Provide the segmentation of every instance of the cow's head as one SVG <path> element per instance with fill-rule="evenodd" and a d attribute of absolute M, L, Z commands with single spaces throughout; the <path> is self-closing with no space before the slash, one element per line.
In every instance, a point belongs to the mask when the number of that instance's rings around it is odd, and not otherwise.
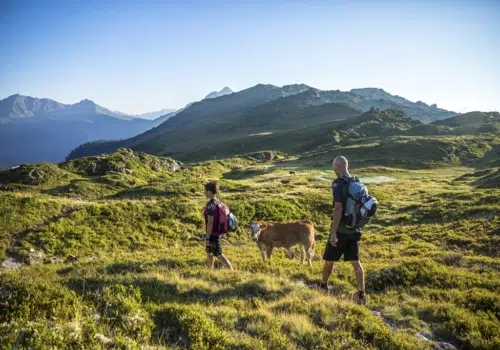
<path fill-rule="evenodd" d="M 260 230 L 261 232 L 263 228 L 262 225 L 254 222 L 254 223 L 250 225 L 250 233 L 252 237 L 253 240 L 257 242 L 258 237 L 259 239 Z"/>

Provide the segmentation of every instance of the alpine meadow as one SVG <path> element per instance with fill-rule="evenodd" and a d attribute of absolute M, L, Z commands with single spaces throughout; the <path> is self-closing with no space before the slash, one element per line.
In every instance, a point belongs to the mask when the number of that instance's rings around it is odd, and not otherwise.
<path fill-rule="evenodd" d="M 301 129 L 222 140 L 220 144 L 207 146 L 229 153 L 236 148 L 248 153 L 205 161 L 189 161 L 193 150 L 185 148 L 184 162 L 123 147 L 101 155 L 73 159 L 57 164 L 22 165 L 1 173 L 1 253 L 5 268 L 1 273 L 1 340 L 7 347 L 38 348 L 71 348 L 312 349 L 409 349 L 424 348 L 497 349 L 500 345 L 500 253 L 499 249 L 500 227 L 499 113 L 477 113 L 425 124 L 400 111 L 374 109 L 357 113 L 343 104 L 291 109 L 290 115 L 320 115 L 321 123 Z M 368 298 L 366 307 L 354 304 L 355 282 L 348 263 L 338 263 L 329 294 L 316 288 L 322 268 L 321 253 L 328 238 L 332 204 L 330 159 L 340 153 L 352 160 L 352 171 L 365 181 L 380 203 L 380 209 L 363 234 L 361 257 L 365 267 Z M 315 223 L 317 244 L 311 270 L 280 251 L 264 263 L 247 227 L 257 220 L 284 221 L 307 219 Z M 204 265 L 203 184 L 218 179 L 223 199 L 240 221 L 240 228 L 223 239 L 226 255 L 232 260 L 235 272 L 221 267 L 209 271 Z M 204 149 L 198 151 L 198 157 L 214 154 Z M 184 137 L 189 144 L 199 137 Z M 282 123 L 277 115 L 272 122 Z"/>
<path fill-rule="evenodd" d="M 0 4 L 2 40 L 0 102 L 0 350 L 40 349 L 249 350 L 500 350 L 500 84 L 500 4 L 488 0 L 443 2 L 413 1 L 281 1 L 277 2 L 127 1 L 18 2 L 6 0 Z"/>

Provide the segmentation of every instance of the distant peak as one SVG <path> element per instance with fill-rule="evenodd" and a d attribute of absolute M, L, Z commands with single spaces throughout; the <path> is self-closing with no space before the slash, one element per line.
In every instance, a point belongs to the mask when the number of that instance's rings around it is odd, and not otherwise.
<path fill-rule="evenodd" d="M 225 86 L 222 90 L 218 91 L 214 91 L 209 94 L 204 98 L 206 99 L 210 99 L 220 97 L 225 95 L 232 94 L 233 92 L 229 87 Z"/>
<path fill-rule="evenodd" d="M 6 100 L 17 100 L 23 98 L 27 97 L 19 94 L 14 94 L 12 95 L 7 97 Z"/>
<path fill-rule="evenodd" d="M 359 91 L 368 92 L 378 92 L 387 93 L 386 91 L 381 88 L 372 87 L 369 87 L 365 88 L 361 88 L 351 89 L 350 92 L 357 92 L 355 91 L 361 92 Z"/>
<path fill-rule="evenodd" d="M 87 105 L 95 105 L 95 104 L 92 100 L 86 99 L 82 100 L 78 103 L 80 104 Z"/>
<path fill-rule="evenodd" d="M 257 87 L 273 88 L 277 88 L 277 86 L 270 84 L 266 84 L 260 83 L 258 84 L 253 87 L 259 88 Z"/>

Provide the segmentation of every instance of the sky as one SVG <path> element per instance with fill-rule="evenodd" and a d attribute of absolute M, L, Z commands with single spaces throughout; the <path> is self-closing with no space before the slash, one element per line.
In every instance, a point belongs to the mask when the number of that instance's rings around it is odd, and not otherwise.
<path fill-rule="evenodd" d="M 168 108 L 179 108 L 225 86 L 237 91 L 262 83 L 279 85 L 302 83 L 324 90 L 347 90 L 364 87 L 378 87 L 414 101 L 421 101 L 458 112 L 500 110 L 500 1 L 425 1 L 314 1 L 237 1 L 126 1 L 44 1 L 0 0 L 0 99 L 17 93 L 42 98 L 50 98 L 63 103 L 74 103 L 87 98 L 107 108 L 131 114 L 136 114 Z"/>

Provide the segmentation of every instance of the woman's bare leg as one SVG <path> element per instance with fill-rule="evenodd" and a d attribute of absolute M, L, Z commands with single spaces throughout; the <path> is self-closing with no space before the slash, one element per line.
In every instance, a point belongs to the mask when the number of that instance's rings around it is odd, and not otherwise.
<path fill-rule="evenodd" d="M 220 255 L 218 258 L 219 260 L 223 262 L 226 267 L 227 267 L 231 270 L 233 270 L 232 264 L 231 263 L 224 255 Z"/>

